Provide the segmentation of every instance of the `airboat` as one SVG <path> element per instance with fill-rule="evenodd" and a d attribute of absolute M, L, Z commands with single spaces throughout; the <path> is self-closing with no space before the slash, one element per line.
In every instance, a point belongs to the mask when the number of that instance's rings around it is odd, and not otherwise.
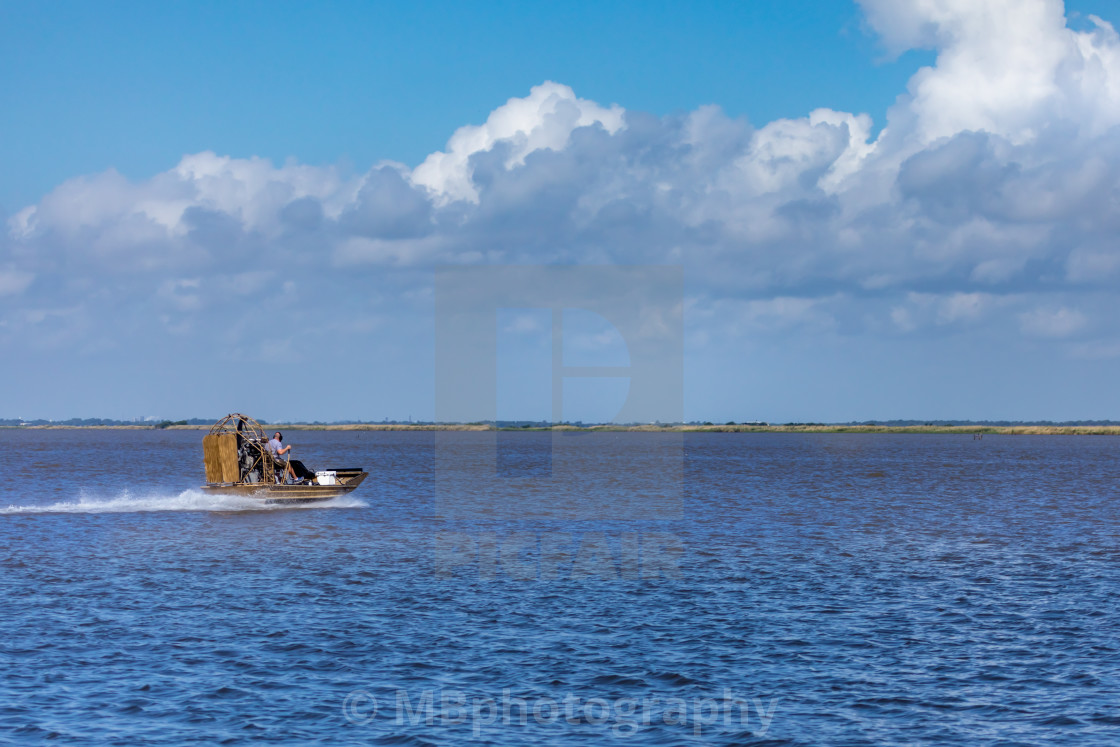
<path fill-rule="evenodd" d="M 287 461 L 276 459 L 268 448 L 268 439 L 261 425 L 250 417 L 239 413 L 231 413 L 215 423 L 202 441 L 207 483 L 201 488 L 208 493 L 238 495 L 261 499 L 269 503 L 302 503 L 326 500 L 352 492 L 369 476 L 362 468 L 332 468 L 316 472 L 316 481 L 309 483 L 289 484 L 286 478 L 288 471 Z"/>

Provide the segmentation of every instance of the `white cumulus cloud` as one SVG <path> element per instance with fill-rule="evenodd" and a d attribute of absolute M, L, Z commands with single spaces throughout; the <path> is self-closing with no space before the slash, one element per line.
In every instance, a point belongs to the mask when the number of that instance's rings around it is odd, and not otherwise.
<path fill-rule="evenodd" d="M 934 48 L 938 53 L 936 65 L 919 71 L 910 81 L 907 93 L 895 113 L 905 131 L 891 134 L 922 145 L 966 131 L 982 131 L 1003 137 L 1016 144 L 1027 143 L 1050 127 L 1062 126 L 1087 135 L 1099 135 L 1120 121 L 1120 40 L 1112 26 L 1093 16 L 1093 31 L 1076 31 L 1067 27 L 1062 0 L 859 0 L 870 22 L 892 49 Z"/>
<path fill-rule="evenodd" d="M 916 71 L 876 139 L 870 115 L 825 109 L 755 126 L 711 106 L 664 118 L 583 99 L 565 85 L 548 81 L 496 107 L 482 124 L 466 124 L 415 168 L 385 161 L 354 177 L 323 167 L 198 152 L 150 179 L 132 181 L 113 171 L 69 180 L 11 217 L 0 245 L 0 295 L 9 344 L 31 325 L 30 308 L 83 308 L 89 316 L 51 317 L 59 327 L 79 318 L 103 335 L 123 324 L 187 330 L 238 351 L 298 349 L 299 334 L 340 327 L 332 320 L 401 317 L 427 304 L 425 269 L 445 263 L 563 263 L 684 264 L 694 298 L 692 320 L 742 336 L 781 330 L 820 335 L 966 334 L 982 328 L 1056 342 L 1075 335 L 1117 335 L 1106 314 L 1089 313 L 1083 295 L 1092 291 L 1094 309 L 1117 302 L 1120 252 L 1120 36 L 1100 18 L 1084 31 L 1069 27 L 1059 0 L 862 0 L 872 27 L 896 50 L 925 45 L 937 51 L 936 65 Z"/>
<path fill-rule="evenodd" d="M 412 172 L 413 182 L 430 189 L 439 204 L 457 200 L 478 202 L 478 193 L 472 182 L 471 157 L 478 153 L 489 151 L 502 142 L 508 149 L 503 162 L 507 168 L 522 164 L 528 154 L 543 149 L 559 150 L 565 147 L 573 130 L 598 124 L 611 134 L 623 127 L 623 109 L 616 105 L 606 108 L 594 102 L 577 98 L 570 87 L 549 81 L 533 87 L 527 97 L 510 99 L 506 104 L 494 110 L 483 125 L 460 127 L 449 140 L 446 151 L 433 153 Z"/>

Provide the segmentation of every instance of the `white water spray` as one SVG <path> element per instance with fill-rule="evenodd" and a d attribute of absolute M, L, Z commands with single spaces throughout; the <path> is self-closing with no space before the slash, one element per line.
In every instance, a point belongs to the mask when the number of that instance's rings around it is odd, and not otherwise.
<path fill-rule="evenodd" d="M 258 499 L 226 495 L 212 495 L 196 489 L 189 489 L 176 494 L 158 494 L 136 495 L 126 490 L 113 497 L 93 497 L 80 493 L 76 500 L 37 505 L 11 505 L 0 508 L 0 514 L 85 513 L 122 513 L 176 511 L 249 511 L 321 508 L 346 508 L 369 507 L 364 501 L 350 496 L 343 496 L 320 502 L 290 505 L 270 504 Z"/>

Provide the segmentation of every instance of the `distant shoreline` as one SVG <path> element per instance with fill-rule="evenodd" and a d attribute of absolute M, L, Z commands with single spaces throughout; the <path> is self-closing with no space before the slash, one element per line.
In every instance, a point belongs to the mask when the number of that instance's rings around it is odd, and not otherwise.
<path fill-rule="evenodd" d="M 1061 426 L 1039 425 L 996 426 L 977 425 L 943 426 L 824 425 L 656 425 L 616 426 L 612 425 L 582 426 L 561 425 L 549 427 L 497 427 L 490 425 L 458 424 L 278 424 L 268 423 L 265 430 L 318 431 L 455 431 L 532 432 L 551 431 L 574 432 L 751 433 L 797 433 L 932 434 L 989 435 L 1120 435 L 1120 426 Z M 28 425 L 24 426 L 0 426 L 0 430 L 184 430 L 209 431 L 210 425 Z"/>

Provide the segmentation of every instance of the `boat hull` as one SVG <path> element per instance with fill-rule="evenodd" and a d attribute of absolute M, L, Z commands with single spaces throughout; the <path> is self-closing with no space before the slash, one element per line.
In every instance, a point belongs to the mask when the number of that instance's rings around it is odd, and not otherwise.
<path fill-rule="evenodd" d="M 284 504 L 295 504 L 329 500 L 351 492 L 357 488 L 369 474 L 367 472 L 349 471 L 336 471 L 337 485 L 325 485 L 221 483 L 209 483 L 200 487 L 207 493 L 225 495 L 235 495 L 257 499 L 267 503 Z"/>

